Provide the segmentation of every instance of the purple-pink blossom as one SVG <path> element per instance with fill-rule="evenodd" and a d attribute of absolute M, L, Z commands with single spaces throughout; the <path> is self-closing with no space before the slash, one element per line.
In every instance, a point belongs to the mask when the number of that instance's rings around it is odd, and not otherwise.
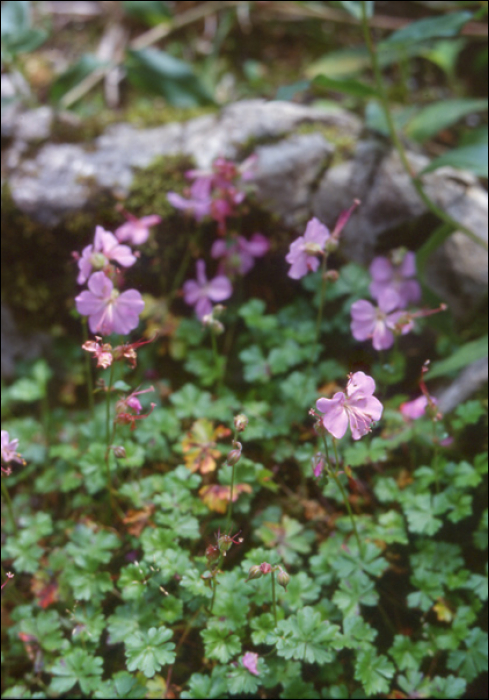
<path fill-rule="evenodd" d="M 369 268 L 372 279 L 369 289 L 373 298 L 378 301 L 386 294 L 397 294 L 397 309 L 405 309 L 409 304 L 418 302 L 421 297 L 421 289 L 417 280 L 413 279 L 416 275 L 416 265 L 415 254 L 409 250 L 402 254 L 393 254 L 391 258 L 381 256 L 374 258 Z"/>
<path fill-rule="evenodd" d="M 196 265 L 196 280 L 189 280 L 183 284 L 183 288 L 184 298 L 186 303 L 195 307 L 195 311 L 199 319 L 212 312 L 212 302 L 220 302 L 229 298 L 232 293 L 232 287 L 231 283 L 227 277 L 223 275 L 219 275 L 208 281 L 206 276 L 205 267 L 205 262 L 202 260 L 197 260 Z"/>
<path fill-rule="evenodd" d="M 238 236 L 227 240 L 221 238 L 216 240 L 213 244 L 210 255 L 214 258 L 221 258 L 220 271 L 229 274 L 238 273 L 243 275 L 249 272 L 254 266 L 255 258 L 262 257 L 269 249 L 269 242 L 263 235 L 256 233 L 248 240 L 242 236 Z"/>
<path fill-rule="evenodd" d="M 413 322 L 404 311 L 395 311 L 398 303 L 398 294 L 393 290 L 387 290 L 380 297 L 376 308 L 371 302 L 362 299 L 353 303 L 351 307 L 351 329 L 353 337 L 360 342 L 372 338 L 373 347 L 377 350 L 389 349 L 394 344 L 394 333 L 406 334 L 413 328 Z"/>
<path fill-rule="evenodd" d="M 293 279 L 299 279 L 306 275 L 308 272 L 317 270 L 319 266 L 319 260 L 317 256 L 323 254 L 326 242 L 330 237 L 330 231 L 315 217 L 308 222 L 304 235 L 297 238 L 290 246 L 289 252 L 285 259 L 291 266 L 287 275 Z"/>
<path fill-rule="evenodd" d="M 259 677 L 260 674 L 257 668 L 257 665 L 259 657 L 258 653 L 250 652 L 246 652 L 242 658 L 242 663 L 244 667 L 252 674 Z"/>
<path fill-rule="evenodd" d="M 411 401 L 402 403 L 400 407 L 400 411 L 404 418 L 411 420 L 415 420 L 421 417 L 425 414 L 428 403 L 428 398 L 423 394 L 415 399 Z M 434 399 L 432 399 L 434 403 L 436 403 Z"/>
<path fill-rule="evenodd" d="M 119 241 L 127 241 L 132 245 L 142 245 L 148 240 L 150 227 L 157 225 L 161 222 L 161 217 L 157 215 L 149 215 L 139 219 L 127 212 L 126 216 L 128 220 L 115 230 L 115 235 Z"/>
<path fill-rule="evenodd" d="M 94 270 L 103 270 L 112 261 L 123 267 L 128 267 L 134 264 L 136 258 L 133 254 L 129 246 L 120 244 L 119 240 L 111 232 L 104 230 L 101 226 L 97 226 L 95 232 L 94 243 L 87 246 L 83 249 L 82 254 L 78 261 L 80 271 L 76 281 L 80 284 L 84 284 L 87 280 Z"/>
<path fill-rule="evenodd" d="M 8 431 L 4 430 L 1 430 L 1 458 L 4 463 L 7 464 L 11 462 L 15 462 L 25 464 L 25 462 L 21 455 L 17 451 L 19 440 L 17 439 L 10 440 Z"/>
<path fill-rule="evenodd" d="M 320 398 L 316 403 L 317 410 L 322 413 L 321 420 L 326 430 L 337 439 L 343 438 L 349 423 L 354 441 L 370 432 L 372 423 L 382 417 L 383 407 L 381 403 L 373 394 L 375 390 L 375 380 L 361 371 L 360 371 L 350 375 L 345 392 L 337 392 L 332 399 Z"/>
<path fill-rule="evenodd" d="M 92 333 L 104 336 L 114 333 L 125 334 L 136 328 L 139 322 L 139 315 L 144 308 L 144 302 L 141 295 L 137 290 L 131 289 L 121 293 L 115 289 L 113 283 L 101 270 L 91 275 L 88 281 L 88 289 L 80 293 L 75 299 L 77 309 L 80 314 L 88 317 L 89 327 Z"/>
<path fill-rule="evenodd" d="M 206 175 L 197 176 L 190 188 L 189 197 L 186 198 L 175 192 L 167 192 L 167 200 L 175 207 L 182 210 L 191 212 L 198 222 L 211 213 L 212 198 L 211 193 L 212 179 L 212 175 L 204 174 Z"/>

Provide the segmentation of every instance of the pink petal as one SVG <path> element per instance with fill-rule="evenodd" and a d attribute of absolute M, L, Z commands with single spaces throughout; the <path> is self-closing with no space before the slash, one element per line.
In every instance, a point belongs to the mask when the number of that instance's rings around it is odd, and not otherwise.
<path fill-rule="evenodd" d="M 228 278 L 223 275 L 217 276 L 210 281 L 207 286 L 207 295 L 211 300 L 216 302 L 228 299 L 232 294 L 232 286 Z"/>

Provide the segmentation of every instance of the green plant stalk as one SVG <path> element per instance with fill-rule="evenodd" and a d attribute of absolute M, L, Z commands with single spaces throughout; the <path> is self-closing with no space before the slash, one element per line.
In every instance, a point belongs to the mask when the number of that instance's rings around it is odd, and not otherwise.
<path fill-rule="evenodd" d="M 93 380 L 92 379 L 92 370 L 90 362 L 90 357 L 88 352 L 84 351 L 85 359 L 85 366 L 87 382 L 88 398 L 90 417 L 93 418 L 94 412 Z M 83 317 L 82 325 L 84 342 L 88 341 L 87 317 Z"/>
<path fill-rule="evenodd" d="M 219 355 L 217 345 L 216 335 L 212 327 L 210 329 L 213 356 L 216 369 L 216 373 L 217 377 L 216 382 L 216 392 L 219 392 L 221 384 L 222 378 L 222 374 L 219 361 Z"/>
<path fill-rule="evenodd" d="M 336 471 L 332 467 L 328 456 L 327 457 L 329 472 L 337 485 L 341 493 L 350 518 L 361 558 L 364 559 L 364 550 L 363 545 L 360 539 L 353 512 L 350 505 L 347 495 L 341 482 L 337 475 Z M 339 461 L 335 438 L 332 438 L 334 452 L 337 468 L 339 464 Z M 326 456 L 327 454 L 327 442 L 326 437 L 324 434 L 323 439 L 325 446 Z"/>
<path fill-rule="evenodd" d="M 440 219 L 451 226 L 454 231 L 461 231 L 484 249 L 488 250 L 488 244 L 480 239 L 473 231 L 457 221 L 430 199 L 424 190 L 419 177 L 413 171 L 402 142 L 397 133 L 390 109 L 387 95 L 384 86 L 376 50 L 373 44 L 369 28 L 366 6 L 365 0 L 361 1 L 362 17 L 361 23 L 366 46 L 371 60 L 376 87 L 384 113 L 392 142 L 398 153 L 402 164 L 410 179 L 412 185 L 420 198 L 427 208 Z"/>
<path fill-rule="evenodd" d="M 323 253 L 323 257 L 321 265 L 321 285 L 319 302 L 318 313 L 316 323 L 315 335 L 314 350 L 314 356 L 312 356 L 309 365 L 309 369 L 311 369 L 315 355 L 316 349 L 319 344 L 321 321 L 322 323 L 322 316 L 324 304 L 324 300 L 326 284 L 326 273 L 327 255 Z"/>
<path fill-rule="evenodd" d="M 272 569 L 271 573 L 272 591 L 272 598 L 273 614 L 275 623 L 275 627 L 277 627 L 278 623 L 277 619 L 276 600 L 275 578 L 275 573 Z"/>
<path fill-rule="evenodd" d="M 105 458 L 104 460 L 106 469 L 107 487 L 109 492 L 111 512 L 112 515 L 114 508 L 113 493 L 110 473 L 110 449 L 115 433 L 116 428 L 115 423 L 111 435 L 110 422 L 110 398 L 114 375 L 114 364 L 110 365 L 109 383 L 106 389 L 106 445 Z"/>
<path fill-rule="evenodd" d="M 8 490 L 2 477 L 1 484 L 2 492 L 4 496 L 9 514 L 12 524 L 15 535 L 18 535 L 18 530 L 16 522 L 14 517 L 12 503 Z"/>

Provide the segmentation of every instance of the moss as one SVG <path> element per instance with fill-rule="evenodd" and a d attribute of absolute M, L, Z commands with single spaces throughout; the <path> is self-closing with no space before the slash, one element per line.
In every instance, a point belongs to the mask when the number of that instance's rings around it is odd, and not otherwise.
<path fill-rule="evenodd" d="M 336 127 L 316 122 L 310 122 L 300 125 L 294 132 L 300 134 L 320 133 L 325 139 L 335 147 L 332 160 L 329 167 L 332 167 L 353 157 L 354 152 L 358 139 L 349 133 L 345 133 Z"/>

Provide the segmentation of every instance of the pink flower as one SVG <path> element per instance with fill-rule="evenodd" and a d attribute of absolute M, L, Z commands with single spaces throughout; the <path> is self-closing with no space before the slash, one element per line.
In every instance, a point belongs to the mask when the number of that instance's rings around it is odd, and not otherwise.
<path fill-rule="evenodd" d="M 308 222 L 305 233 L 294 241 L 290 246 L 289 252 L 285 259 L 291 266 L 287 275 L 293 279 L 299 279 L 306 275 L 309 271 L 316 271 L 319 265 L 319 260 L 316 256 L 323 253 L 325 244 L 330 237 L 330 231 L 315 217 Z"/>
<path fill-rule="evenodd" d="M 114 422 L 118 424 L 127 425 L 131 425 L 131 432 L 136 428 L 136 420 L 140 420 L 149 416 L 155 408 L 156 404 L 151 402 L 150 407 L 150 411 L 146 414 L 141 414 L 142 408 L 141 404 L 137 396 L 154 390 L 153 385 L 147 389 L 133 392 L 127 397 L 116 402 L 115 411 L 116 409 L 116 417 Z"/>
<path fill-rule="evenodd" d="M 426 408 L 428 405 L 428 400 L 424 394 L 409 402 L 404 402 L 400 407 L 400 411 L 404 418 L 412 420 L 415 420 L 421 417 L 425 414 Z M 433 399 L 434 403 L 436 401 Z"/>
<path fill-rule="evenodd" d="M 125 213 L 128 221 L 116 229 L 115 235 L 119 241 L 128 241 L 133 245 L 142 245 L 148 240 L 150 227 L 157 225 L 161 222 L 161 217 L 157 215 L 150 215 L 139 219 L 129 213 Z"/>
<path fill-rule="evenodd" d="M 123 267 L 128 267 L 134 264 L 136 258 L 129 247 L 125 245 L 121 245 L 116 237 L 112 233 L 105 230 L 100 226 L 96 226 L 94 241 L 93 245 L 86 246 L 83 250 L 80 258 L 78 264 L 80 271 L 77 280 L 78 284 L 84 284 L 94 270 L 104 270 L 111 260 Z"/>
<path fill-rule="evenodd" d="M 176 208 L 193 213 L 196 221 L 199 221 L 211 213 L 212 197 L 211 197 L 212 175 L 205 174 L 196 178 L 190 189 L 190 197 L 187 199 L 174 192 L 168 192 L 167 197 L 168 201 Z"/>
<path fill-rule="evenodd" d="M 324 414 L 321 419 L 324 426 L 335 438 L 339 439 L 343 437 L 347 429 L 349 423 L 353 439 L 358 440 L 370 431 L 372 423 L 382 417 L 383 407 L 381 403 L 373 394 L 375 390 L 375 381 L 370 377 L 361 371 L 350 375 L 346 388 L 346 393 L 337 392 L 332 399 L 320 398 L 316 403 L 317 409 Z"/>
<path fill-rule="evenodd" d="M 240 235 L 230 240 L 219 239 L 214 242 L 211 251 L 212 258 L 222 258 L 220 269 L 228 274 L 238 272 L 243 275 L 250 271 L 254 267 L 255 258 L 262 257 L 269 249 L 269 243 L 267 239 L 259 233 L 254 233 L 249 241 Z"/>
<path fill-rule="evenodd" d="M 256 676 L 260 675 L 257 668 L 257 663 L 260 656 L 256 653 L 250 652 L 246 652 L 242 658 L 242 663 L 245 668 L 252 674 Z"/>
<path fill-rule="evenodd" d="M 389 349 L 394 343 L 394 332 L 405 334 L 412 330 L 413 324 L 410 316 L 408 317 L 404 311 L 393 311 L 397 308 L 398 294 L 393 290 L 386 290 L 379 299 L 379 306 L 375 307 L 372 303 L 366 300 L 358 300 L 351 305 L 351 330 L 354 338 L 359 341 L 372 339 L 375 350 Z"/>
<path fill-rule="evenodd" d="M 121 293 L 115 289 L 111 280 L 102 272 L 96 272 L 88 279 L 88 291 L 81 292 L 75 299 L 78 313 L 89 317 L 89 328 L 93 334 L 109 335 L 113 333 L 126 334 L 138 326 L 139 321 L 138 317 L 144 308 L 144 302 L 138 290 L 131 289 Z"/>
<path fill-rule="evenodd" d="M 1 430 L 1 458 L 3 462 L 7 464 L 10 462 L 17 462 L 25 465 L 25 461 L 22 457 L 17 451 L 19 440 L 17 439 L 10 440 L 8 431 L 4 430 Z"/>
<path fill-rule="evenodd" d="M 205 272 L 205 262 L 201 260 L 196 261 L 197 279 L 187 281 L 183 286 L 184 298 L 187 304 L 195 306 L 195 311 L 199 319 L 212 312 L 212 302 L 219 302 L 228 299 L 232 293 L 232 286 L 228 278 L 223 275 L 218 275 L 208 282 Z"/>
<path fill-rule="evenodd" d="M 421 289 L 419 283 L 414 279 L 416 271 L 415 253 L 408 251 L 400 255 L 396 250 L 391 259 L 384 257 L 375 257 L 370 266 L 370 272 L 372 279 L 370 286 L 370 292 L 375 300 L 380 301 L 384 294 L 397 294 L 397 308 L 402 309 L 406 308 L 409 304 L 418 302 L 421 297 Z"/>

